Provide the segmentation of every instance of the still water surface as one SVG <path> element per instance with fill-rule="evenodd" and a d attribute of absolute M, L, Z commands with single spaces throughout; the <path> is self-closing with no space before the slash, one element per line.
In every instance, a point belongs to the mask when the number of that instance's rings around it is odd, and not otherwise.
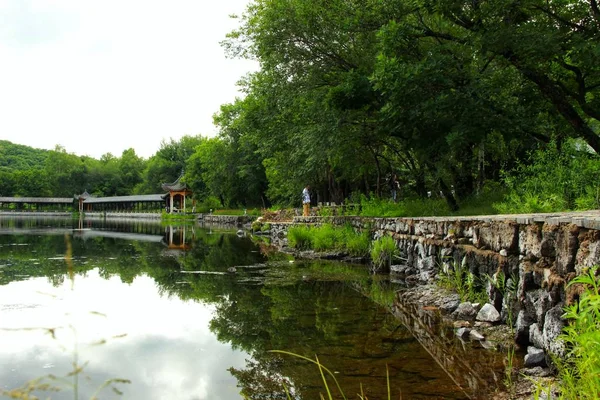
<path fill-rule="evenodd" d="M 90 399 L 96 392 L 99 399 L 241 399 L 241 390 L 250 398 L 285 399 L 284 384 L 295 398 L 316 399 L 325 391 L 317 366 L 297 358 L 268 352 L 277 348 L 322 361 L 335 375 L 348 398 L 358 398 L 361 388 L 370 399 L 387 398 L 386 365 L 389 369 L 393 398 L 415 399 L 428 398 L 468 398 L 387 308 L 360 294 L 368 292 L 384 304 L 396 288 L 383 278 L 370 276 L 364 266 L 319 262 L 302 262 L 269 252 L 266 246 L 230 231 L 196 226 L 176 227 L 145 221 L 115 221 L 101 222 L 0 217 L 0 389 L 8 390 L 20 387 L 37 378 L 61 389 L 57 392 L 34 392 L 53 399 Z M 70 377 L 74 364 L 82 370 Z"/>

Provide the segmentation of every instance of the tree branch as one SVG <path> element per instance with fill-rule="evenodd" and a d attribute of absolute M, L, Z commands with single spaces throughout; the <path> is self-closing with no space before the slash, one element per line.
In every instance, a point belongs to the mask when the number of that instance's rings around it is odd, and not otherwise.
<path fill-rule="evenodd" d="M 594 18 L 595 19 L 597 24 L 600 25 L 600 9 L 596 0 L 590 0 L 590 4 Z"/>
<path fill-rule="evenodd" d="M 557 21 L 573 29 L 583 32 L 587 31 L 586 30 L 585 26 L 580 25 L 567 20 L 555 13 L 543 7 L 539 6 L 534 6 L 533 8 L 546 14 Z"/>

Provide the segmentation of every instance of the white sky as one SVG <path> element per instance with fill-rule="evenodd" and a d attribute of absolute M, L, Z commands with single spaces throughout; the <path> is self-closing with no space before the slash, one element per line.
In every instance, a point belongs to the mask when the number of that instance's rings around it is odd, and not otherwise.
<path fill-rule="evenodd" d="M 133 147 L 140 156 L 149 157 L 158 150 L 162 139 L 178 139 L 184 135 L 215 135 L 216 129 L 212 123 L 212 117 L 221 104 L 233 102 L 239 94 L 236 82 L 246 73 L 257 69 L 257 63 L 247 60 L 227 59 L 219 42 L 239 24 L 229 14 L 242 14 L 250 0 L 224 0 L 216 1 L 182 0 L 163 1 L 153 0 L 0 0 L 0 134 L 1 139 L 38 148 L 53 149 L 58 143 L 71 153 L 99 157 L 108 151 L 119 157 L 123 150 Z"/>

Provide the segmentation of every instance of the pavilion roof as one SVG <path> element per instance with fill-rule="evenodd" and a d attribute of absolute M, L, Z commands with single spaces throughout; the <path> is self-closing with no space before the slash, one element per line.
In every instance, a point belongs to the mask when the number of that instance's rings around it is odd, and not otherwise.
<path fill-rule="evenodd" d="M 142 202 L 161 202 L 165 200 L 166 194 L 152 194 L 148 195 L 121 196 L 103 197 L 89 197 L 82 202 L 85 204 L 110 203 L 119 203 Z"/>
<path fill-rule="evenodd" d="M 67 198 L 61 198 L 55 197 L 51 198 L 37 197 L 0 197 L 0 203 L 26 203 L 49 204 L 71 204 L 75 201 L 73 197 Z"/>
<path fill-rule="evenodd" d="M 182 191 L 187 189 L 187 185 L 185 183 L 181 182 L 181 180 L 183 176 L 183 170 L 181 174 L 174 183 L 163 183 L 161 186 L 163 190 L 168 191 Z"/>

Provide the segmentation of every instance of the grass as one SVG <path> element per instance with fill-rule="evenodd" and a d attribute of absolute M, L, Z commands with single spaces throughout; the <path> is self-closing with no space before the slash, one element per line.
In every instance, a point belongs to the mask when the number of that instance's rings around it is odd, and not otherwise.
<path fill-rule="evenodd" d="M 449 269 L 445 272 L 441 267 L 438 281 L 438 285 L 445 288 L 456 292 L 462 302 L 467 302 L 487 303 L 489 299 L 482 280 L 478 278 L 468 270 L 467 266 L 457 262 L 452 262 Z"/>
<path fill-rule="evenodd" d="M 400 217 L 449 216 L 456 215 L 491 215 L 500 212 L 493 206 L 504 199 L 505 189 L 496 187 L 492 188 L 485 187 L 481 193 L 459 201 L 459 210 L 454 212 L 450 210 L 445 199 L 440 197 L 424 198 L 406 198 L 395 203 L 390 199 L 373 196 L 368 197 L 364 195 L 358 196 L 354 199 L 355 203 L 337 207 L 323 207 L 317 212 L 320 216 L 343 215 L 349 215 L 368 217 L 387 217 L 391 218 Z"/>
<path fill-rule="evenodd" d="M 311 234 L 311 227 L 307 226 L 294 226 L 289 229 L 287 234 L 288 242 L 289 246 L 296 249 L 301 250 L 306 250 L 312 248 Z"/>
<path fill-rule="evenodd" d="M 164 220 L 170 221 L 175 220 L 193 220 L 196 218 L 194 214 L 182 214 L 172 213 L 174 214 L 163 212 L 161 215 L 161 219 Z"/>
<path fill-rule="evenodd" d="M 383 268 L 389 268 L 391 264 L 392 258 L 397 255 L 398 251 L 396 244 L 394 240 L 391 236 L 383 236 L 374 242 L 370 253 L 373 265 L 376 270 Z"/>
<path fill-rule="evenodd" d="M 569 325 L 564 328 L 563 333 L 559 338 L 567 345 L 568 351 L 563 359 L 555 359 L 559 371 L 561 398 L 569 399 L 597 399 L 600 395 L 600 279 L 597 275 L 598 266 L 588 269 L 586 274 L 578 276 L 569 283 L 569 287 L 576 285 L 582 285 L 584 289 L 580 296 L 578 303 L 566 307 L 564 317 L 569 321 Z"/>
<path fill-rule="evenodd" d="M 325 251 L 332 250 L 348 252 L 351 256 L 365 256 L 368 254 L 370 242 L 370 234 L 368 230 L 364 230 L 361 232 L 355 232 L 353 228 L 348 225 L 341 227 L 337 227 L 330 224 L 326 224 L 317 227 L 303 226 L 297 226 L 291 227 L 288 231 L 288 245 L 299 250 L 305 250 L 312 249 L 318 251 Z"/>
<path fill-rule="evenodd" d="M 331 385 L 328 381 L 328 377 L 332 381 L 342 399 L 347 400 L 348 398 L 343 391 L 333 372 L 321 364 L 317 356 L 313 359 L 291 352 L 279 350 L 272 350 L 269 352 L 287 355 L 301 359 L 316 365 L 320 374 L 326 394 L 326 396 L 321 393 L 319 398 L 324 399 L 332 400 L 339 397 L 333 397 Z M 387 395 L 387 399 L 391 400 L 391 388 L 389 376 L 389 369 L 386 364 L 386 375 Z M 361 393 L 357 395 L 359 399 L 364 400 L 368 399 L 365 395 L 361 384 Z M 283 388 L 286 394 L 286 399 L 290 400 L 293 399 L 288 390 L 285 384 Z M 401 393 L 398 399 L 402 398 Z"/>

